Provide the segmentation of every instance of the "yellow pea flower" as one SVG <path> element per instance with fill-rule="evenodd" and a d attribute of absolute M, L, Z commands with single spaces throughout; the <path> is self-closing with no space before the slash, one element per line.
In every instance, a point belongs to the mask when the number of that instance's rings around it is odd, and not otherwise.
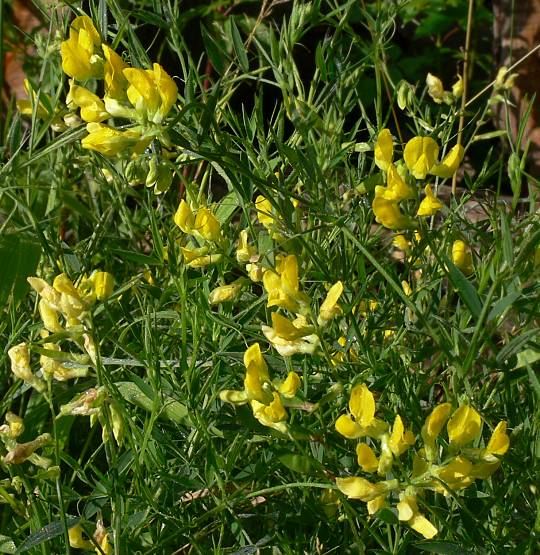
<path fill-rule="evenodd" d="M 428 94 L 436 103 L 440 104 L 444 102 L 449 105 L 453 103 L 454 99 L 453 95 L 449 92 L 444 90 L 442 81 L 437 77 L 428 72 L 426 79 L 426 84 L 428 88 Z"/>
<path fill-rule="evenodd" d="M 415 194 L 412 188 L 408 185 L 407 185 L 398 172 L 397 168 L 392 164 L 390 164 L 387 174 L 387 190 L 384 194 L 388 200 L 393 200 L 397 202 L 403 200 L 415 198 Z"/>
<path fill-rule="evenodd" d="M 367 502 L 367 509 L 369 515 L 373 515 L 386 506 L 387 495 L 383 494 Z"/>
<path fill-rule="evenodd" d="M 407 142 L 404 151 L 404 160 L 407 167 L 413 176 L 417 179 L 425 179 L 426 175 L 428 174 L 435 164 L 438 156 L 439 148 L 437 144 L 432 138 L 428 137 L 417 136 Z"/>
<path fill-rule="evenodd" d="M 508 450 L 510 445 L 510 441 L 508 436 L 506 433 L 507 423 L 504 421 L 500 421 L 494 430 L 488 444 L 482 454 L 484 457 L 494 455 L 503 456 Z"/>
<path fill-rule="evenodd" d="M 421 431 L 422 438 L 425 444 L 425 450 L 426 456 L 429 461 L 432 461 L 436 459 L 438 452 L 436 445 L 436 441 L 443 427 L 449 418 L 451 410 L 451 403 L 443 403 L 438 405 L 437 405 L 426 419 Z"/>
<path fill-rule="evenodd" d="M 65 73 L 71 77 L 80 81 L 84 81 L 91 78 L 101 78 L 103 71 L 103 59 L 94 52 L 101 46 L 101 39 L 92 21 L 87 15 L 76 17 L 71 25 L 69 39 L 61 43 L 62 68 Z"/>
<path fill-rule="evenodd" d="M 369 473 L 375 472 L 378 468 L 379 462 L 374 452 L 371 447 L 364 443 L 359 443 L 356 448 L 357 460 L 363 471 Z"/>
<path fill-rule="evenodd" d="M 285 397 L 294 397 L 296 394 L 301 384 L 301 378 L 296 372 L 290 371 L 285 379 L 282 383 L 278 385 L 277 390 L 278 388 L 279 393 Z"/>
<path fill-rule="evenodd" d="M 220 243 L 223 238 L 221 232 L 220 223 L 214 215 L 209 209 L 202 207 L 197 210 L 195 217 L 193 230 L 195 231 L 206 240 L 216 243 Z"/>
<path fill-rule="evenodd" d="M 276 262 L 276 271 L 269 270 L 264 273 L 263 278 L 263 284 L 268 296 L 267 307 L 277 306 L 299 314 L 306 314 L 309 310 L 309 299 L 299 288 L 298 262 L 295 255 L 289 255 L 286 257 Z"/>
<path fill-rule="evenodd" d="M 192 234 L 195 224 L 195 216 L 188 203 L 183 199 L 182 199 L 176 212 L 174 216 L 174 222 L 184 233 L 188 234 Z"/>
<path fill-rule="evenodd" d="M 359 477 L 348 477 L 346 478 L 336 478 L 336 484 L 339 490 L 349 498 L 354 499 L 358 499 L 365 502 L 371 501 L 381 496 L 385 495 L 390 491 L 399 488 L 398 480 L 381 481 L 376 483 L 371 483 L 366 479 Z"/>
<path fill-rule="evenodd" d="M 34 108 L 36 111 L 37 118 L 44 119 L 49 118 L 51 114 L 44 104 L 41 100 L 38 103 L 38 96 L 31 86 L 30 82 L 25 78 L 23 82 L 24 89 L 29 98 L 27 99 L 20 99 L 16 101 L 17 108 L 22 115 L 28 116 L 32 116 Z M 57 125 L 61 123 L 60 117 L 56 115 L 51 122 L 53 125 Z M 42 92 L 40 94 L 40 98 L 45 96 L 49 101 L 49 105 L 51 102 L 50 98 Z"/>
<path fill-rule="evenodd" d="M 199 268 L 220 262 L 222 258 L 222 254 L 209 253 L 207 247 L 195 248 L 181 247 L 181 250 L 185 264 L 190 267 L 195 268 Z"/>
<path fill-rule="evenodd" d="M 508 451 L 510 444 L 510 440 L 506 432 L 506 421 L 500 421 L 494 430 L 486 448 L 481 450 L 480 455 L 481 462 L 473 466 L 471 473 L 475 478 L 486 479 L 490 477 L 500 466 L 500 461 L 498 457 L 502 456 Z"/>
<path fill-rule="evenodd" d="M 288 416 L 278 393 L 274 392 L 272 402 L 267 405 L 261 403 L 255 400 L 250 402 L 254 417 L 263 425 L 272 428 L 282 433 L 287 433 L 287 425 L 284 421 Z"/>
<path fill-rule="evenodd" d="M 8 411 L 5 415 L 5 419 L 7 424 L 8 431 L 10 438 L 15 439 L 23 433 L 25 428 L 23 419 L 17 415 L 13 413 Z M 2 426 L 2 433 L 5 433 Z"/>
<path fill-rule="evenodd" d="M 445 465 L 441 467 L 432 467 L 432 474 L 438 477 L 450 490 L 455 491 L 466 488 L 472 484 L 475 479 L 472 475 L 473 463 L 463 456 L 458 456 L 453 458 Z M 434 488 L 439 492 L 448 495 L 448 491 L 439 484 Z"/>
<path fill-rule="evenodd" d="M 261 225 L 270 230 L 274 228 L 275 220 L 272 214 L 272 205 L 268 199 L 261 195 L 258 195 L 255 201 L 255 206 L 257 213 L 257 217 Z"/>
<path fill-rule="evenodd" d="M 394 236 L 393 241 L 393 245 L 397 248 L 405 252 L 407 252 L 411 250 L 412 244 L 404 235 L 400 234 Z"/>
<path fill-rule="evenodd" d="M 473 269 L 472 261 L 472 257 L 469 246 L 465 241 L 459 239 L 453 242 L 452 249 L 452 261 L 460 270 L 466 274 L 472 273 Z"/>
<path fill-rule="evenodd" d="M 377 438 L 387 431 L 387 424 L 375 417 L 375 401 L 372 393 L 365 384 L 360 384 L 352 388 L 349 403 L 349 410 L 350 414 L 342 415 L 338 418 L 335 424 L 335 428 L 340 434 L 349 439 L 356 439 L 360 437 L 367 436 Z"/>
<path fill-rule="evenodd" d="M 78 524 L 68 529 L 69 544 L 72 548 L 85 550 L 90 551 L 94 550 L 94 544 L 89 540 L 83 539 L 83 530 L 80 524 Z"/>
<path fill-rule="evenodd" d="M 384 198 L 384 188 L 380 186 L 377 186 L 375 192 L 375 197 L 372 204 L 372 208 L 375 215 L 376 221 L 385 227 L 392 230 L 410 228 L 416 225 L 412 219 L 401 212 L 397 202 Z"/>
<path fill-rule="evenodd" d="M 343 291 L 343 285 L 341 281 L 337 281 L 329 290 L 325 299 L 321 305 L 317 322 L 320 326 L 324 326 L 337 316 L 344 314 L 341 308 L 337 303 Z"/>
<path fill-rule="evenodd" d="M 74 80 L 70 80 L 70 89 L 66 99 L 66 104 L 70 110 L 75 110 L 76 108 L 80 108 L 80 114 L 82 119 L 87 122 L 101 122 L 109 118 L 109 114 L 106 110 L 104 103 L 99 97 L 84 87 L 75 84 Z"/>
<path fill-rule="evenodd" d="M 92 286 L 92 288 L 97 299 L 101 301 L 107 298 L 111 295 L 114 288 L 114 277 L 110 273 L 102 271 L 94 271 L 90 277 L 89 280 Z"/>
<path fill-rule="evenodd" d="M 421 534 L 424 538 L 429 539 L 433 538 L 438 532 L 437 528 L 425 517 L 420 513 L 415 496 L 408 494 L 400 494 L 400 501 L 397 505 L 398 513 L 398 517 L 400 521 L 405 521 L 412 529 Z"/>
<path fill-rule="evenodd" d="M 64 329 L 61 325 L 58 318 L 58 311 L 48 302 L 42 298 L 39 302 L 38 307 L 43 324 L 45 329 L 53 333 L 58 333 L 64 331 Z"/>
<path fill-rule="evenodd" d="M 421 202 L 417 211 L 417 216 L 423 217 L 427 217 L 432 216 L 445 205 L 434 195 L 430 185 L 426 185 L 425 189 L 424 189 L 426 196 Z"/>
<path fill-rule="evenodd" d="M 240 236 L 236 252 L 236 258 L 239 263 L 247 263 L 251 261 L 252 257 L 256 256 L 257 252 L 255 248 L 251 244 L 250 246 L 248 236 L 249 232 L 248 229 L 245 229 L 240 232 Z"/>
<path fill-rule="evenodd" d="M 447 425 L 447 428 L 450 444 L 456 447 L 461 447 L 474 440 L 481 433 L 481 418 L 477 411 L 468 405 L 462 405 L 453 413 Z"/>
<path fill-rule="evenodd" d="M 458 99 L 462 97 L 464 88 L 462 76 L 458 74 L 458 79 L 452 86 L 452 93 L 455 99 Z"/>
<path fill-rule="evenodd" d="M 397 457 L 404 453 L 411 446 L 415 444 L 415 435 L 409 430 L 405 430 L 401 417 L 396 414 L 391 434 L 388 441 L 388 444 L 393 454 Z"/>
<path fill-rule="evenodd" d="M 442 178 L 449 178 L 453 176 L 457 170 L 464 156 L 464 148 L 460 145 L 456 145 L 450 149 L 450 150 L 440 164 L 436 164 L 430 171 L 431 174 Z"/>
<path fill-rule="evenodd" d="M 387 171 L 392 163 L 393 157 L 393 141 L 392 136 L 389 130 L 385 128 L 378 135 L 374 150 L 375 158 L 375 163 L 382 171 Z"/>
<path fill-rule="evenodd" d="M 128 68 L 128 66 L 118 54 L 108 46 L 102 43 L 102 49 L 105 56 L 104 74 L 105 90 L 105 96 L 109 98 L 121 100 L 125 98 L 128 86 L 128 82 L 123 73 L 124 70 Z"/>
<path fill-rule="evenodd" d="M 30 385 L 39 392 L 42 393 L 46 390 L 46 383 L 32 372 L 30 364 L 30 353 L 27 344 L 23 342 L 10 348 L 7 352 L 11 362 L 11 372 L 17 377 Z"/>
<path fill-rule="evenodd" d="M 291 322 L 291 321 L 277 313 L 272 313 L 272 326 L 261 325 L 262 331 L 266 338 L 282 356 L 291 356 L 298 353 L 303 354 L 312 354 L 317 348 L 319 344 L 319 340 L 317 336 L 313 334 L 313 327 L 308 325 L 304 317 L 300 316 Z"/>
<path fill-rule="evenodd" d="M 177 87 L 173 80 L 159 64 L 153 63 L 153 70 L 145 70 L 138 68 L 127 68 L 123 70 L 123 74 L 129 84 L 127 91 L 127 96 L 131 104 L 143 119 L 157 124 L 161 123 L 168 113 L 175 102 L 177 97 L 178 91 Z"/>
<path fill-rule="evenodd" d="M 245 285 L 245 281 L 244 278 L 239 278 L 230 284 L 222 286 L 218 286 L 211 291 L 208 298 L 210 305 L 215 305 L 220 304 L 226 302 L 231 302 L 235 300 Z"/>
<path fill-rule="evenodd" d="M 100 123 L 92 123 L 87 124 L 86 128 L 89 134 L 81 140 L 83 148 L 96 151 L 107 156 L 115 156 L 121 152 L 130 151 L 133 149 L 137 151 L 144 150 L 149 143 L 151 139 L 142 140 L 140 133 L 133 129 L 129 129 L 125 131 L 120 131 L 116 129 Z"/>

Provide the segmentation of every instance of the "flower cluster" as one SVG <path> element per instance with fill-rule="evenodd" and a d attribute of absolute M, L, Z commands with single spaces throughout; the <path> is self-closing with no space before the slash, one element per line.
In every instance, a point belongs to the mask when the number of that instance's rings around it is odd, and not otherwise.
<path fill-rule="evenodd" d="M 223 401 L 235 404 L 242 404 L 249 403 L 253 412 L 254 417 L 262 424 L 286 434 L 288 428 L 285 421 L 288 416 L 283 401 L 294 397 L 301 383 L 299 375 L 291 370 L 284 381 L 270 379 L 267 365 L 262 355 L 259 344 L 255 343 L 248 348 L 244 354 L 244 364 L 246 371 L 244 382 L 244 387 L 242 391 L 226 390 L 220 391 L 220 397 Z"/>
<path fill-rule="evenodd" d="M 379 133 L 375 146 L 375 163 L 386 174 L 386 186 L 375 186 L 375 195 L 372 206 L 377 222 L 390 230 L 416 228 L 417 224 L 414 218 L 402 212 L 398 203 L 404 201 L 417 199 L 418 195 L 414 180 L 424 180 L 428 174 L 443 178 L 449 178 L 456 172 L 463 157 L 464 151 L 462 145 L 457 145 L 452 148 L 441 162 L 438 162 L 439 147 L 434 139 L 427 137 L 417 136 L 406 143 L 403 153 L 403 164 L 396 166 L 393 162 L 394 146 L 391 134 L 388 129 L 384 129 Z M 444 206 L 434 194 L 430 184 L 424 186 L 425 196 L 417 206 L 416 216 L 421 217 L 432 216 Z"/>
<path fill-rule="evenodd" d="M 418 509 L 418 499 L 426 489 L 446 494 L 466 488 L 476 480 L 489 478 L 500 466 L 499 458 L 509 449 L 509 439 L 506 433 L 506 422 L 502 421 L 496 426 L 485 448 L 469 446 L 481 436 L 482 419 L 476 410 L 469 405 L 460 405 L 454 412 L 450 403 L 437 405 L 426 419 L 421 431 L 422 446 L 414 452 L 411 466 L 405 460 L 395 463 L 417 442 L 414 433 L 406 429 L 400 416 L 396 415 L 392 426 L 375 416 L 376 410 L 374 395 L 364 383 L 351 389 L 348 414 L 339 416 L 335 424 L 336 430 L 347 439 L 369 438 L 371 445 L 364 441 L 357 443 L 356 450 L 358 463 L 364 473 L 372 475 L 376 474 L 384 480 L 374 482 L 360 476 L 336 478 L 337 487 L 348 497 L 366 502 L 369 514 L 374 514 L 395 498 L 399 521 L 403 521 L 426 538 L 432 538 L 439 531 Z M 446 423 L 448 442 L 441 441 L 441 432 Z M 379 442 L 378 455 L 372 446 L 375 442 Z"/>
<path fill-rule="evenodd" d="M 61 43 L 62 67 L 65 73 L 70 77 L 70 88 L 66 101 L 68 108 L 73 111 L 80 109 L 80 118 L 87 123 L 88 134 L 82 141 L 82 147 L 97 151 L 107 156 L 114 156 L 124 152 L 141 153 L 156 137 L 167 145 L 168 141 L 162 124 L 177 98 L 178 90 L 173 80 L 158 63 L 154 63 L 152 69 L 133 68 L 128 66 L 118 54 L 103 42 L 91 19 L 84 15 L 78 17 L 72 22 L 68 39 Z M 102 99 L 86 87 L 79 84 L 92 79 L 104 80 L 104 95 Z M 111 118 L 121 118 L 129 121 L 132 126 L 123 130 L 101 123 Z"/>

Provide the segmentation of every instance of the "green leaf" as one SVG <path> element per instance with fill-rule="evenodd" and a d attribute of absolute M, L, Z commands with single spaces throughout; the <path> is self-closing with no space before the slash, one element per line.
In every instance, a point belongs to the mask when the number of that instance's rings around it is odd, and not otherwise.
<path fill-rule="evenodd" d="M 231 217 L 234 212 L 239 205 L 238 200 L 237 194 L 235 191 L 231 191 L 223 198 L 219 202 L 219 204 L 215 212 L 215 216 L 221 225 L 225 224 Z"/>
<path fill-rule="evenodd" d="M 448 273 L 449 279 L 463 301 L 469 309 L 472 315 L 477 319 L 479 318 L 482 310 L 482 304 L 479 296 L 476 290 L 470 281 L 465 276 L 451 261 L 443 252 L 441 256 L 444 260 Z"/>
<path fill-rule="evenodd" d="M 115 384 L 123 398 L 127 401 L 149 412 L 153 412 L 155 407 L 154 402 L 154 395 L 150 391 L 150 387 L 146 388 L 146 394 L 141 390 L 138 385 L 132 382 L 116 382 Z M 164 394 L 161 396 L 163 401 L 160 405 L 161 406 L 160 415 L 176 424 L 185 424 L 188 419 L 188 410 L 186 406 L 169 396 Z"/>
<path fill-rule="evenodd" d="M 64 530 L 64 521 L 55 521 L 45 526 L 28 537 L 19 547 L 15 553 L 22 553 L 47 541 L 62 534 Z M 66 524 L 69 529 L 74 526 L 79 522 L 80 518 L 78 517 L 71 517 L 66 519 Z"/>
<path fill-rule="evenodd" d="M 487 321 L 495 320 L 497 318 L 502 314 L 521 296 L 521 292 L 513 291 L 515 292 L 510 293 L 495 303 L 492 308 L 487 317 Z"/>
<path fill-rule="evenodd" d="M 10 295 L 13 294 L 13 302 L 16 304 L 22 299 L 29 289 L 26 278 L 35 275 L 41 254 L 41 249 L 39 243 L 30 237 L 21 235 L 6 235 L 0 239 L 0 266 L 1 270 L 0 287 L 0 306 L 4 306 Z"/>
<path fill-rule="evenodd" d="M 278 456 L 278 460 L 286 467 L 295 472 L 302 474 L 312 474 L 321 465 L 314 458 L 306 455 L 297 454 L 289 452 L 286 452 Z"/>
<path fill-rule="evenodd" d="M 242 39 L 233 17 L 229 17 L 226 22 L 225 27 L 227 33 L 229 37 L 232 42 L 235 53 L 238 58 L 241 69 L 245 73 L 249 72 L 249 63 Z"/>

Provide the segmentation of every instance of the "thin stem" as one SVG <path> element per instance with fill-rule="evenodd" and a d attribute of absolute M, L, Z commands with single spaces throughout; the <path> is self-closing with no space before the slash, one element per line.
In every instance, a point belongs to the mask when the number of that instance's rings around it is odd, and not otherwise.
<path fill-rule="evenodd" d="M 469 0 L 468 8 L 467 25 L 463 67 L 463 93 L 461 99 L 461 105 L 457 140 L 457 144 L 461 145 L 465 114 L 466 100 L 468 88 L 469 54 L 472 31 L 474 0 Z M 452 181 L 452 195 L 455 196 L 456 192 L 457 174 L 454 174 Z"/>

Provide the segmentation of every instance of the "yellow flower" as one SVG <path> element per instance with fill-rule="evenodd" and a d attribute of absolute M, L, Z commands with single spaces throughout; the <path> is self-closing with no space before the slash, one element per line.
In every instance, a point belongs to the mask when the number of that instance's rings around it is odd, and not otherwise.
<path fill-rule="evenodd" d="M 82 119 L 87 122 L 100 122 L 109 118 L 109 114 L 106 110 L 103 101 L 96 95 L 84 87 L 75 84 L 74 80 L 70 80 L 70 89 L 66 99 L 66 104 L 70 110 L 81 109 L 80 114 Z"/>
<path fill-rule="evenodd" d="M 344 312 L 337 303 L 343 291 L 343 285 L 341 281 L 337 281 L 329 290 L 325 299 L 321 305 L 318 320 L 318 324 L 323 327 L 335 317 L 340 315 Z"/>
<path fill-rule="evenodd" d="M 30 97 L 27 99 L 20 99 L 16 101 L 17 108 L 22 115 L 32 116 L 34 108 L 35 109 L 37 117 L 41 119 L 46 119 L 52 115 L 41 100 L 38 103 L 38 96 L 31 86 L 30 82 L 26 78 L 23 83 L 25 92 Z M 62 122 L 57 114 L 50 123 L 58 125 Z M 41 99 L 45 96 L 51 105 L 51 99 L 41 91 L 40 95 Z"/>
<path fill-rule="evenodd" d="M 387 429 L 387 425 L 382 421 L 375 418 L 375 403 L 374 396 L 365 384 L 359 384 L 352 389 L 349 404 L 349 410 L 350 414 L 340 416 L 335 423 L 335 428 L 340 434 L 349 439 L 356 439 L 363 436 L 380 437 Z"/>
<path fill-rule="evenodd" d="M 94 550 L 94 544 L 89 540 L 83 540 L 83 530 L 80 524 L 78 524 L 68 530 L 69 543 L 72 548 L 86 550 Z"/>
<path fill-rule="evenodd" d="M 451 410 L 451 403 L 443 403 L 438 405 L 437 405 L 426 419 L 421 431 L 422 438 L 425 444 L 425 448 L 427 459 L 432 462 L 437 456 L 438 450 L 436 446 L 436 441 L 443 427 L 449 418 Z"/>
<path fill-rule="evenodd" d="M 426 175 L 428 174 L 435 164 L 438 156 L 439 148 L 437 144 L 432 138 L 428 137 L 417 136 L 410 140 L 406 145 L 404 151 L 404 159 L 407 167 L 413 176 L 417 179 L 425 179 Z"/>
<path fill-rule="evenodd" d="M 42 298 L 39 302 L 38 306 L 41 318 L 43 322 L 45 329 L 53 333 L 56 333 L 64 331 L 64 329 L 61 325 L 58 318 L 58 311 L 48 302 Z"/>
<path fill-rule="evenodd" d="M 91 20 L 87 15 L 76 17 L 71 25 L 69 39 L 61 43 L 62 68 L 65 73 L 71 77 L 80 81 L 84 81 L 91 78 L 98 78 L 102 76 L 103 68 L 103 59 L 94 52 L 101 46 L 101 39 Z"/>
<path fill-rule="evenodd" d="M 90 277 L 89 280 L 92 286 L 95 295 L 98 300 L 104 300 L 110 296 L 114 288 L 114 277 L 110 273 L 102 271 L 94 271 Z"/>
<path fill-rule="evenodd" d="M 309 298 L 299 290 L 298 262 L 295 255 L 288 255 L 276 265 L 276 272 L 269 270 L 264 273 L 263 278 L 263 284 L 268 295 L 267 307 L 277 306 L 299 314 L 306 314 L 309 310 Z"/>
<path fill-rule="evenodd" d="M 432 467 L 432 473 L 440 479 L 445 485 L 449 489 L 453 491 L 466 488 L 474 482 L 474 476 L 472 475 L 473 465 L 468 459 L 462 456 L 458 456 L 453 458 L 445 465 L 441 467 Z M 448 491 L 439 484 L 434 488 L 439 492 L 448 495 Z"/>
<path fill-rule="evenodd" d="M 439 210 L 444 206 L 438 198 L 434 195 L 430 185 L 426 185 L 425 189 L 424 189 L 426 196 L 421 202 L 417 211 L 417 216 L 426 217 L 432 216 Z"/>
<path fill-rule="evenodd" d="M 357 460 L 363 471 L 369 473 L 375 472 L 378 468 L 379 462 L 376 456 L 371 447 L 364 443 L 359 443 L 356 448 Z"/>
<path fill-rule="evenodd" d="M 188 203 L 183 199 L 182 199 L 176 212 L 174 216 L 174 222 L 184 233 L 188 234 L 192 234 L 195 224 L 195 217 Z"/>
<path fill-rule="evenodd" d="M 371 501 L 381 496 L 385 495 L 390 491 L 399 487 L 398 480 L 381 481 L 376 483 L 371 483 L 366 479 L 359 477 L 348 477 L 346 478 L 336 478 L 336 486 L 349 498 L 354 499 L 358 499 L 365 502 Z"/>
<path fill-rule="evenodd" d="M 135 148 L 136 151 L 144 150 L 150 140 L 142 141 L 140 133 L 133 129 L 122 131 L 116 129 L 99 123 L 88 123 L 86 127 L 89 134 L 83 138 L 81 143 L 84 148 L 96 151 L 107 156 L 114 156 L 122 152 L 129 151 Z"/>
<path fill-rule="evenodd" d="M 489 457 L 494 455 L 503 456 L 508 450 L 510 445 L 510 441 L 506 431 L 507 425 L 505 421 L 500 421 L 494 430 L 488 444 L 482 454 L 483 457 Z"/>
<path fill-rule="evenodd" d="M 395 457 L 399 456 L 405 452 L 411 446 L 415 444 L 415 438 L 413 433 L 409 430 L 405 430 L 401 417 L 396 414 L 391 434 L 388 441 L 388 444 Z"/>
<path fill-rule="evenodd" d="M 398 513 L 398 517 L 400 521 L 405 521 L 413 529 L 427 539 L 433 538 L 438 532 L 437 528 L 426 518 L 420 513 L 418 507 L 415 495 L 400 494 L 400 501 L 397 505 Z"/>
<path fill-rule="evenodd" d="M 393 245 L 397 248 L 405 252 L 407 252 L 411 249 L 412 245 L 410 241 L 403 235 L 399 234 L 394 236 L 393 241 Z"/>
<path fill-rule="evenodd" d="M 451 104 L 454 100 L 452 96 L 449 92 L 444 90 L 442 82 L 439 78 L 435 76 L 428 72 L 426 79 L 426 84 L 428 88 L 428 94 L 436 103 L 440 104 L 442 103 Z"/>
<path fill-rule="evenodd" d="M 255 248 L 249 244 L 248 233 L 249 233 L 248 229 L 245 229 L 240 232 L 240 236 L 239 241 L 236 252 L 236 258 L 239 263 L 246 263 L 250 262 L 253 256 L 256 256 L 257 252 Z"/>
<path fill-rule="evenodd" d="M 127 91 L 127 96 L 131 104 L 143 119 L 157 124 L 161 123 L 168 113 L 175 102 L 178 94 L 178 89 L 172 78 L 165 71 L 159 64 L 153 63 L 153 70 L 146 70 L 138 68 L 127 68 L 123 70 L 123 74 L 129 84 Z"/>
<path fill-rule="evenodd" d="M 216 243 L 220 243 L 223 238 L 221 232 L 220 223 L 214 215 L 209 209 L 202 207 L 197 210 L 193 230 L 206 240 Z"/>
<path fill-rule="evenodd" d="M 378 185 L 375 190 L 375 197 L 372 204 L 372 208 L 377 222 L 381 224 L 386 228 L 394 230 L 415 227 L 415 222 L 409 217 L 401 213 L 400 209 L 396 201 L 389 200 L 384 198 L 385 188 Z"/>
<path fill-rule="evenodd" d="M 274 392 L 272 402 L 267 405 L 261 403 L 255 400 L 250 402 L 254 417 L 263 425 L 272 428 L 282 433 L 287 433 L 287 424 L 283 421 L 287 419 L 287 413 L 281 401 L 281 399 L 278 393 Z"/>
<path fill-rule="evenodd" d="M 264 325 L 262 325 L 262 331 L 266 338 L 282 356 L 291 356 L 298 353 L 303 354 L 311 354 L 315 351 L 319 344 L 319 340 L 317 336 L 313 334 L 313 327 L 308 325 L 304 317 L 299 316 L 292 322 L 278 313 L 272 313 L 272 327 Z"/>
<path fill-rule="evenodd" d="M 210 292 L 208 300 L 210 305 L 214 305 L 219 304 L 226 302 L 231 302 L 236 299 L 243 288 L 245 284 L 244 278 L 239 278 L 230 284 L 216 287 Z"/>
<path fill-rule="evenodd" d="M 367 509 L 369 515 L 373 515 L 386 506 L 386 501 L 387 495 L 383 494 L 367 502 Z"/>
<path fill-rule="evenodd" d="M 472 261 L 472 256 L 469 247 L 465 241 L 459 239 L 453 242 L 452 249 L 452 261 L 460 270 L 466 274 L 470 274 L 473 270 Z"/>
<path fill-rule="evenodd" d="M 193 268 L 199 268 L 220 262 L 222 258 L 222 254 L 209 253 L 207 247 L 195 248 L 181 247 L 183 258 L 186 265 Z"/>
<path fill-rule="evenodd" d="M 463 84 L 463 80 L 461 75 L 458 75 L 458 79 L 452 86 L 452 93 L 455 99 L 458 99 L 462 97 L 464 88 Z"/>
<path fill-rule="evenodd" d="M 23 433 L 25 428 L 23 419 L 17 415 L 11 412 L 7 412 L 5 415 L 5 419 L 7 423 L 8 432 L 11 439 L 15 439 Z M 4 427 L 0 427 L 2 431 L 1 433 L 5 433 L 4 431 Z"/>
<path fill-rule="evenodd" d="M 383 129 L 378 135 L 374 150 L 375 158 L 375 163 L 382 171 L 387 171 L 392 163 L 393 155 L 393 142 L 391 132 L 387 129 Z"/>
<path fill-rule="evenodd" d="M 301 378 L 296 372 L 290 371 L 285 379 L 282 383 L 278 384 L 277 388 L 280 394 L 286 397 L 294 397 L 299 388 L 301 384 Z"/>
<path fill-rule="evenodd" d="M 108 46 L 102 43 L 103 52 L 105 56 L 104 74 L 105 88 L 105 97 L 122 100 L 126 97 L 126 93 L 128 86 L 128 82 L 123 73 L 128 67 L 117 53 Z"/>
<path fill-rule="evenodd" d="M 387 189 L 385 192 L 385 198 L 398 202 L 402 200 L 415 198 L 415 194 L 412 188 L 408 185 L 405 182 L 399 174 L 397 168 L 392 164 L 388 167 L 387 178 Z"/>
<path fill-rule="evenodd" d="M 34 374 L 31 369 L 30 362 L 30 353 L 27 344 L 24 342 L 12 347 L 7 351 L 11 362 L 11 372 L 17 377 L 30 385 L 40 393 L 44 392 L 46 388 L 45 382 Z"/>
<path fill-rule="evenodd" d="M 452 415 L 447 425 L 447 428 L 450 444 L 456 447 L 461 447 L 474 440 L 481 433 L 481 418 L 477 411 L 468 405 L 462 405 Z"/>
<path fill-rule="evenodd" d="M 442 178 L 449 178 L 453 176 L 457 170 L 464 156 L 464 148 L 460 145 L 456 145 L 450 149 L 450 150 L 441 163 L 436 164 L 430 171 L 431 174 Z"/>

